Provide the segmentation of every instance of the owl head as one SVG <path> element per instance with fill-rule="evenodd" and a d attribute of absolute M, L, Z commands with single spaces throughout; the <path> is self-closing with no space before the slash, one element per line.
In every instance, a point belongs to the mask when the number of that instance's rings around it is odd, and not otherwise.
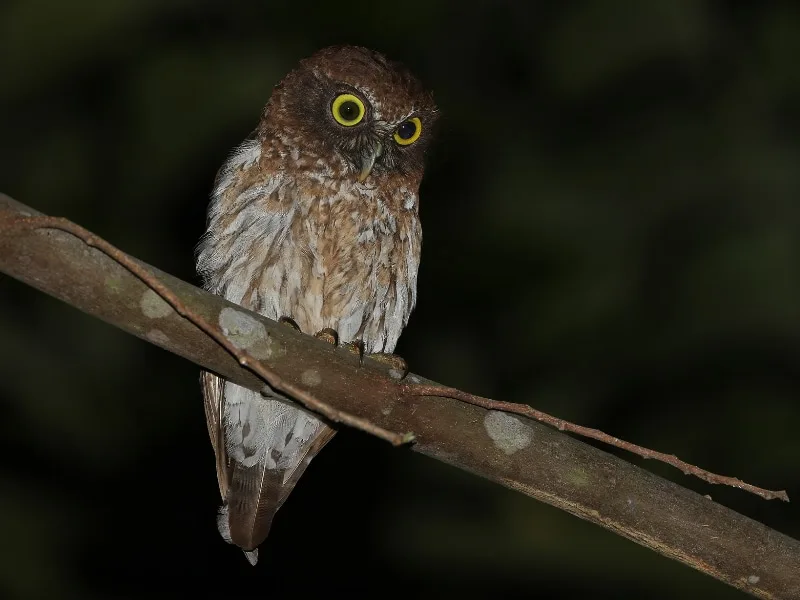
<path fill-rule="evenodd" d="M 336 176 L 355 178 L 363 182 L 371 175 L 375 177 L 394 171 L 421 178 L 425 150 L 431 138 L 437 112 L 432 96 L 413 75 L 402 66 L 369 49 L 351 46 L 336 46 L 323 49 L 303 61 L 277 85 L 264 111 L 259 128 L 260 135 L 266 139 L 275 138 L 300 156 L 311 156 L 328 161 Z"/>

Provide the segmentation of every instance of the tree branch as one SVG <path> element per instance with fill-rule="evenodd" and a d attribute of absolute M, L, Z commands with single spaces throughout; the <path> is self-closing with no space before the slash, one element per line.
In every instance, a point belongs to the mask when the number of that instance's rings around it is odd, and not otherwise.
<path fill-rule="evenodd" d="M 566 431 L 616 447 L 638 455 L 646 459 L 653 459 L 677 468 L 687 475 L 692 475 L 708 483 L 724 485 L 740 489 L 758 496 L 766 500 L 778 499 L 789 503 L 789 497 L 785 490 L 769 490 L 749 484 L 737 478 L 716 474 L 681 460 L 676 456 L 663 453 L 617 438 L 599 430 L 578 425 L 540 411 L 530 406 L 485 398 L 447 386 L 420 384 L 405 384 L 402 389 L 406 394 L 421 396 L 439 396 L 463 401 L 486 409 L 507 412 L 531 418 L 556 428 L 560 431 Z"/>
<path fill-rule="evenodd" d="M 330 415 L 347 424 L 373 426 L 386 440 L 400 441 L 393 432 L 413 431 L 417 437 L 412 449 L 519 491 L 595 523 L 756 596 L 766 598 L 800 598 L 800 543 L 710 500 L 532 420 L 442 397 L 413 397 L 403 391 L 444 389 L 415 375 L 407 376 L 408 387 L 398 385 L 382 365 L 367 358 L 361 367 L 357 356 L 250 312 L 126 256 L 178 300 L 181 313 L 196 315 L 214 330 L 223 332 L 228 343 L 256 360 L 242 366 L 225 347 L 180 314 L 142 280 L 117 261 L 67 232 L 15 226 L 10 218 L 39 213 L 0 194 L 0 271 L 237 383 L 261 391 L 265 380 L 316 412 L 332 411 Z"/>

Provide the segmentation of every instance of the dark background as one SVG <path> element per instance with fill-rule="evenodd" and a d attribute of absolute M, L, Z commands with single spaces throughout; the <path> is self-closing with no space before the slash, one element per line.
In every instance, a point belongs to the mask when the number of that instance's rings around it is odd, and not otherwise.
<path fill-rule="evenodd" d="M 193 249 L 203 230 L 207 198 L 216 170 L 231 149 L 251 131 L 274 84 L 301 58 L 330 43 L 365 44 L 405 63 L 435 91 L 443 122 L 423 184 L 421 210 L 425 233 L 418 307 L 397 349 L 419 374 L 484 395 L 522 402 L 765 487 L 784 488 L 800 500 L 800 269 L 800 109 L 800 4 L 791 2 L 724 2 L 689 0 L 451 3 L 434 0 L 395 2 L 237 2 L 129 0 L 16 0 L 0 6 L 0 190 L 48 214 L 66 216 L 151 264 L 194 282 Z M 7 278 L 0 278 L 0 594 L 3 598 L 302 597 L 338 592 L 379 597 L 461 597 L 744 598 L 742 593 L 562 512 L 449 467 L 346 430 L 313 463 L 280 514 L 255 570 L 216 533 L 217 486 L 195 367 Z M 676 471 L 650 463 L 645 466 L 794 537 L 800 536 L 799 508 L 692 481 Z"/>

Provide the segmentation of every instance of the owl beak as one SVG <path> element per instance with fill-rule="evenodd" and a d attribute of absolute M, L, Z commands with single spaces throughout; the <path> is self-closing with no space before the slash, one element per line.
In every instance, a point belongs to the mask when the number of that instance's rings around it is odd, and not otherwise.
<path fill-rule="evenodd" d="M 358 176 L 358 181 L 363 183 L 371 172 L 376 160 L 380 157 L 383 151 L 383 145 L 379 142 L 372 148 L 370 153 L 362 158 L 362 168 Z"/>

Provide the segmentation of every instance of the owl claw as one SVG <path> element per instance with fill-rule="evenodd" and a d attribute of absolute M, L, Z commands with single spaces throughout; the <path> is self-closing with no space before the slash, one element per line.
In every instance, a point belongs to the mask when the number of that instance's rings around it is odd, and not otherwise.
<path fill-rule="evenodd" d="M 408 374 L 409 370 L 407 362 L 401 357 L 394 354 L 381 352 L 367 355 L 369 357 L 389 367 L 389 374 L 393 379 L 402 380 Z"/>
<path fill-rule="evenodd" d="M 359 366 L 363 364 L 363 360 L 365 353 L 365 349 L 363 341 L 359 339 L 357 339 L 345 344 L 346 348 L 358 356 L 359 360 Z"/>
<path fill-rule="evenodd" d="M 334 346 L 338 346 L 338 333 L 334 329 L 326 327 L 315 334 L 316 338 L 324 341 Z"/>
<path fill-rule="evenodd" d="M 359 366 L 363 365 L 365 356 L 375 360 L 390 368 L 389 369 L 389 374 L 392 378 L 400 380 L 404 378 L 409 371 L 407 363 L 402 357 L 394 354 L 381 352 L 377 353 L 366 354 L 363 340 L 357 339 L 343 345 L 359 357 Z"/>
<path fill-rule="evenodd" d="M 283 316 L 278 319 L 279 323 L 286 325 L 290 327 L 299 332 L 301 330 L 298 324 L 291 318 L 287 316 Z"/>

